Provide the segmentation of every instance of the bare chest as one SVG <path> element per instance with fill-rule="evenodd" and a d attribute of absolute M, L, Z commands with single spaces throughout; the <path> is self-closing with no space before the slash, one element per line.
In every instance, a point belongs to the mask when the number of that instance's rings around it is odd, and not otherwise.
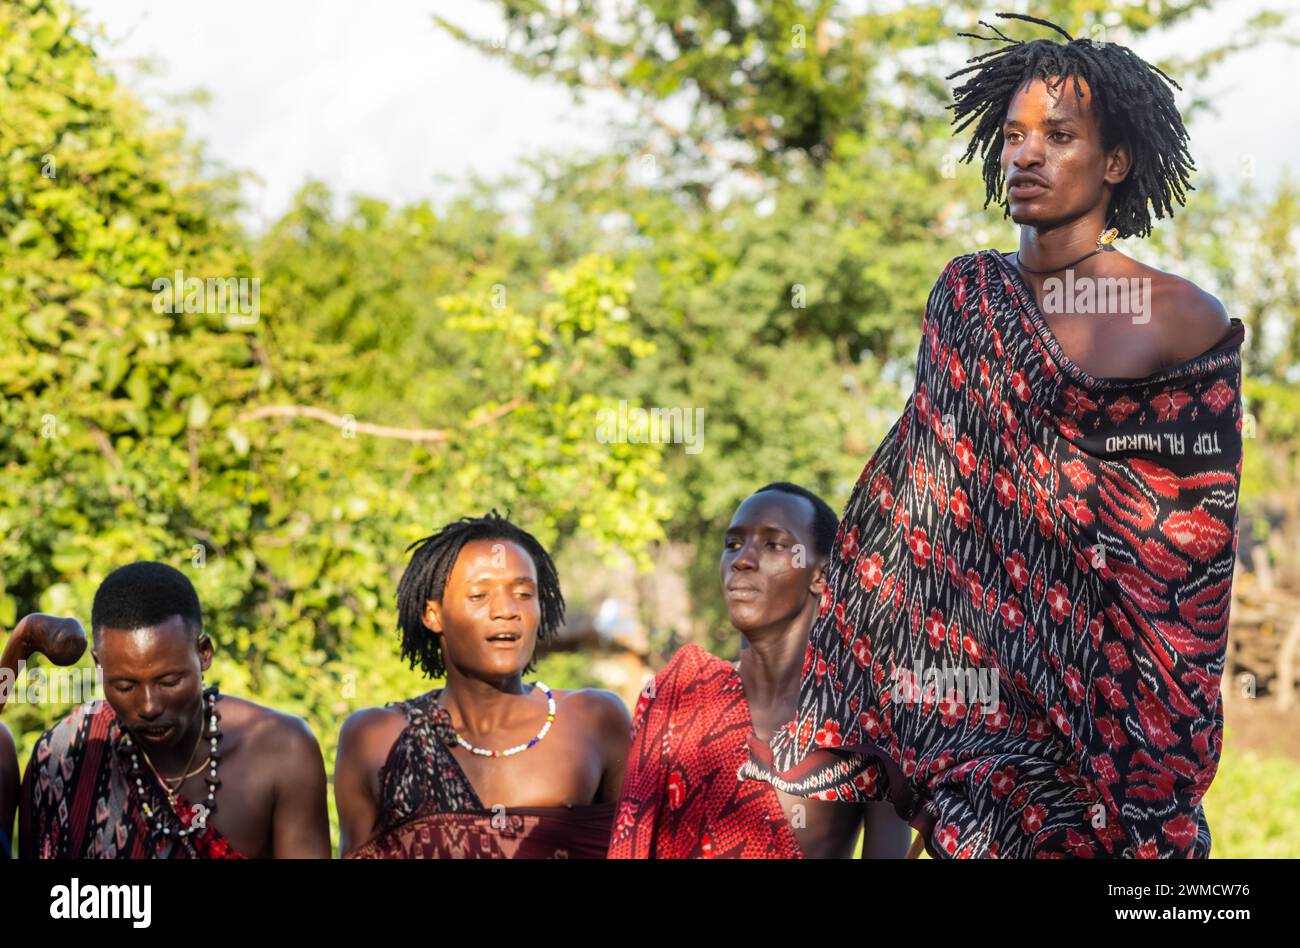
<path fill-rule="evenodd" d="M 1047 323 L 1066 356 L 1084 371 L 1097 378 L 1117 377 L 1142 378 L 1159 370 L 1163 366 L 1162 348 L 1153 331 L 1114 317 L 1070 315 L 1048 316 Z"/>
<path fill-rule="evenodd" d="M 507 807 L 579 806 L 594 802 L 600 787 L 603 770 L 603 761 L 598 747 L 574 733 L 563 734 L 552 732 L 545 740 L 527 751 L 505 758 L 489 758 L 476 755 L 460 747 L 454 749 L 453 754 L 485 808 Z"/>
<path fill-rule="evenodd" d="M 852 856 L 858 832 L 862 825 L 862 808 L 859 804 L 813 800 L 795 796 L 776 790 L 783 811 L 799 843 L 800 849 L 806 858 L 848 858 Z"/>
<path fill-rule="evenodd" d="M 215 809 L 208 799 L 207 769 L 181 784 L 180 793 L 185 799 L 191 819 L 199 819 L 215 829 L 240 854 L 249 858 L 269 858 L 273 853 L 272 821 L 274 810 L 274 775 L 268 771 L 275 763 L 257 759 L 242 747 L 222 746 L 222 756 L 218 769 L 219 786 L 215 792 Z"/>

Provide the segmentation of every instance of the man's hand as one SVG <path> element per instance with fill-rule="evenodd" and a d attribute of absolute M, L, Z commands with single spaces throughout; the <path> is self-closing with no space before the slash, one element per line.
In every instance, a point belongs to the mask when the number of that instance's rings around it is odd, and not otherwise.
<path fill-rule="evenodd" d="M 38 651 L 55 665 L 66 666 L 76 663 L 84 653 L 87 646 L 87 636 L 80 622 L 74 618 L 34 613 L 21 618 L 12 632 L 11 647 L 15 642 L 20 650 L 17 658 L 25 660 Z"/>

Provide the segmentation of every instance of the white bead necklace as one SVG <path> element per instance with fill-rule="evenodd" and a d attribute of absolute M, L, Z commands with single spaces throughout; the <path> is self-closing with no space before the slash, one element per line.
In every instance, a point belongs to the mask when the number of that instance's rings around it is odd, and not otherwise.
<path fill-rule="evenodd" d="M 467 741 L 453 728 L 455 739 L 458 745 L 476 755 L 492 758 L 503 758 L 517 754 L 531 748 L 543 739 L 550 729 L 555 718 L 556 705 L 552 691 L 542 681 L 536 681 L 536 687 L 541 689 L 546 695 L 548 703 L 548 712 L 545 722 L 536 736 L 525 743 L 500 751 L 475 747 Z"/>

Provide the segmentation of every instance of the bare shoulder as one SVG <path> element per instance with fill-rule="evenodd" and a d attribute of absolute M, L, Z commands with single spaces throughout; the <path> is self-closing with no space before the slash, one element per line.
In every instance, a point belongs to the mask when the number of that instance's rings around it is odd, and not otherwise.
<path fill-rule="evenodd" d="M 385 707 L 369 707 L 354 712 L 343 722 L 339 737 L 339 758 L 352 757 L 384 759 L 408 723 L 406 716 L 398 710 Z"/>
<path fill-rule="evenodd" d="M 1159 334 L 1165 360 L 1172 365 L 1195 357 L 1207 351 L 1223 338 L 1230 326 L 1230 319 L 1226 309 L 1220 300 L 1191 281 L 1175 275 L 1149 268 L 1152 274 L 1152 310 Z"/>
<path fill-rule="evenodd" d="M 627 730 L 631 723 L 630 713 L 623 699 L 613 692 L 605 689 L 588 688 L 565 691 L 556 690 L 557 714 L 562 703 L 566 709 L 576 712 L 600 730 Z"/>
<path fill-rule="evenodd" d="M 1157 310 L 1171 322 L 1176 322 L 1186 327 L 1203 326 L 1207 329 L 1225 331 L 1229 324 L 1229 317 L 1225 307 L 1219 299 L 1190 280 L 1151 268 L 1153 293 Z"/>
<path fill-rule="evenodd" d="M 294 756 L 314 753 L 319 755 L 319 742 L 307 723 L 303 718 L 273 709 L 242 698 L 223 695 L 217 706 L 218 714 L 233 727 L 239 727 L 250 746 L 260 751 L 286 754 Z"/>

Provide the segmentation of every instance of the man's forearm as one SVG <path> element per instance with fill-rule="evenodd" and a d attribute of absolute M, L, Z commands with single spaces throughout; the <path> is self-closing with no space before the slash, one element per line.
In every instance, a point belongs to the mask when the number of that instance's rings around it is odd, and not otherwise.
<path fill-rule="evenodd" d="M 17 677 L 19 665 L 27 660 L 32 652 L 29 635 L 27 635 L 24 623 L 20 623 L 10 636 L 0 657 L 0 684 L 7 682 L 7 686 L 0 687 L 0 713 L 2 713 L 12 688 L 11 686 Z"/>
<path fill-rule="evenodd" d="M 65 666 L 73 664 L 81 658 L 87 645 L 87 637 L 79 621 L 74 618 L 32 613 L 22 618 L 15 627 L 0 657 L 0 675 L 11 683 L 16 679 L 20 663 L 24 663 L 35 653 L 40 652 L 56 665 Z M 2 713 L 10 688 L 2 688 L 0 692 L 0 711 Z"/>

